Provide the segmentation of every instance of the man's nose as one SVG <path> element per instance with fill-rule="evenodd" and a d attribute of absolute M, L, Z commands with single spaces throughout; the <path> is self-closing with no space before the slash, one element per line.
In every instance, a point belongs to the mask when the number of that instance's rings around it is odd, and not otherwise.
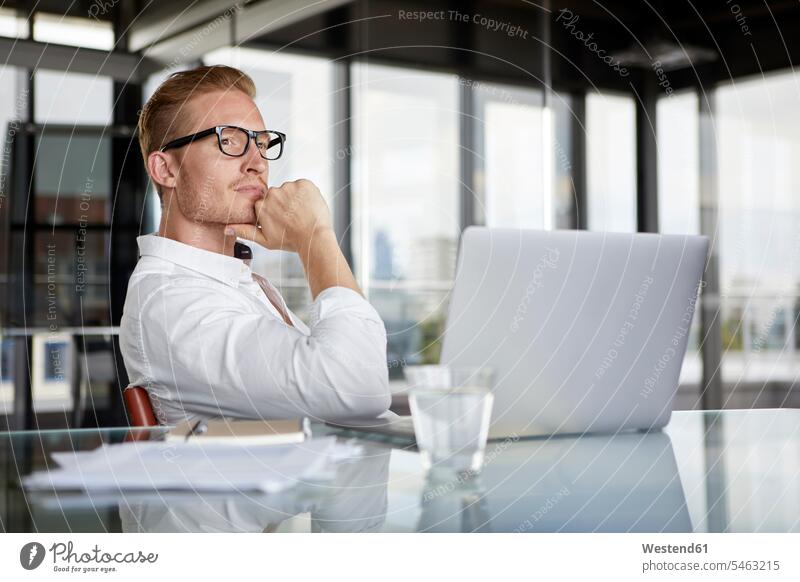
<path fill-rule="evenodd" d="M 245 172 L 264 173 L 267 169 L 268 165 L 268 161 L 261 156 L 252 138 L 244 158 Z"/>

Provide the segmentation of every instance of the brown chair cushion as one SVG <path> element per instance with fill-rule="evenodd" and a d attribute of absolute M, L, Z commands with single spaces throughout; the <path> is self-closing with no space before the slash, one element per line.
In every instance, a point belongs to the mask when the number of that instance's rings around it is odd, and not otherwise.
<path fill-rule="evenodd" d="M 126 408 L 129 415 L 131 426 L 138 427 L 143 427 L 156 426 L 159 424 L 155 417 L 150 399 L 146 390 L 141 387 L 135 386 L 126 388 L 123 393 Z"/>

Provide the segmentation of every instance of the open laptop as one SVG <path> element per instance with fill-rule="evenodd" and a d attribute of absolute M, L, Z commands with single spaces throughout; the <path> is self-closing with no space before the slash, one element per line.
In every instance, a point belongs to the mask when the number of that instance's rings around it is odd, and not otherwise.
<path fill-rule="evenodd" d="M 488 366 L 495 370 L 494 402 L 489 438 L 594 433 L 659 429 L 669 421 L 703 274 L 709 239 L 700 236 L 529 230 L 469 227 L 462 233 L 455 277 L 443 341 L 441 364 L 456 366 Z M 413 426 L 408 416 L 392 420 L 336 422 L 358 430 L 413 436 Z"/>

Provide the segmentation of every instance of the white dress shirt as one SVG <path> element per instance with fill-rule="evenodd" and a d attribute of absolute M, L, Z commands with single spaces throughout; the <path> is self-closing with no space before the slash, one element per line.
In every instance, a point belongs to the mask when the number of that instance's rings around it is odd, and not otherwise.
<path fill-rule="evenodd" d="M 295 327 L 288 325 L 254 279 L 252 269 L 240 259 L 208 251 L 152 234 L 138 237 L 140 258 L 130 279 L 121 322 L 120 346 L 131 386 L 142 386 L 148 391 L 157 420 L 163 424 L 212 417 L 276 419 L 306 416 L 316 419 L 375 417 L 385 412 L 390 405 L 385 326 L 375 309 L 358 293 L 346 287 L 330 287 L 318 294 L 310 309 L 310 328 L 289 310 L 276 288 L 267 282 Z"/>

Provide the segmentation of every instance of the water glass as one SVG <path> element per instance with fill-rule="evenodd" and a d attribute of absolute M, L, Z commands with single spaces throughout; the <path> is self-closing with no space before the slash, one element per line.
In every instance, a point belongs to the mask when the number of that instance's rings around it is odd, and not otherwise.
<path fill-rule="evenodd" d="M 405 376 L 409 385 L 409 401 L 417 444 L 425 467 L 453 470 L 457 472 L 466 471 L 478 472 L 482 464 L 490 423 L 493 400 L 492 387 L 494 375 L 491 369 L 484 367 L 472 368 L 440 366 L 414 366 L 405 368 Z"/>

